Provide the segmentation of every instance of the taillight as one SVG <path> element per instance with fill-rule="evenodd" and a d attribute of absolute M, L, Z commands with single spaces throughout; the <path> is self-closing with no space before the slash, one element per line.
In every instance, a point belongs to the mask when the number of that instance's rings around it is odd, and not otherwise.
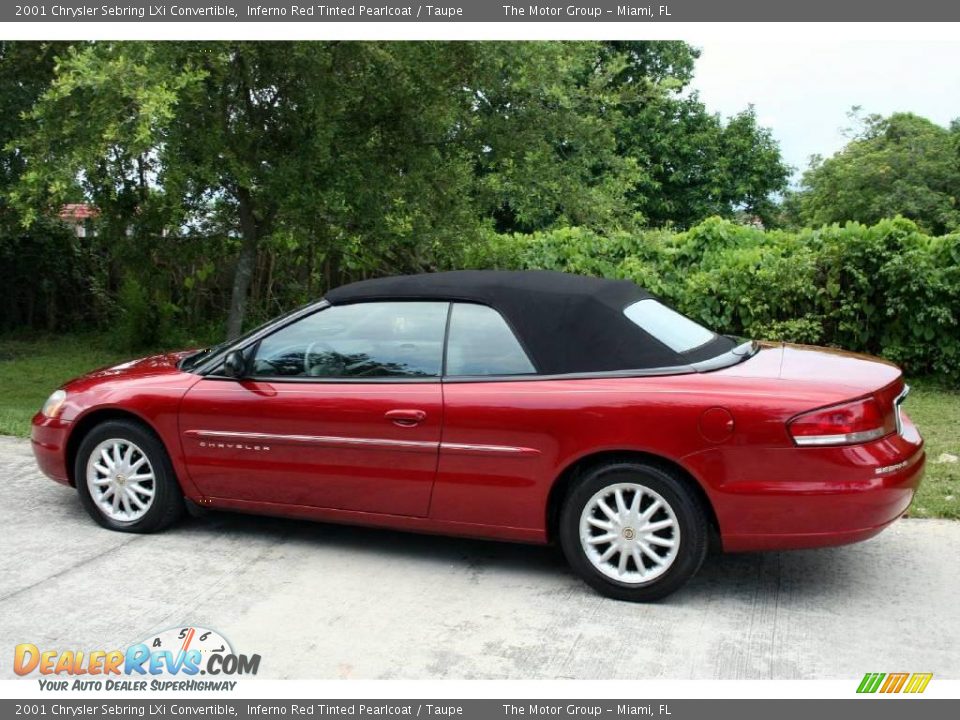
<path fill-rule="evenodd" d="M 801 414 L 788 422 L 788 431 L 798 446 L 846 445 L 868 442 L 882 437 L 895 431 L 896 423 L 894 413 L 882 411 L 876 399 L 871 396 Z"/>

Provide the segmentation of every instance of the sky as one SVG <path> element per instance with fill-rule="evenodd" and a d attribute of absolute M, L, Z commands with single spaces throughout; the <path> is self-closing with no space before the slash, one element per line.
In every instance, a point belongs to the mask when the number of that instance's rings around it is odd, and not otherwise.
<path fill-rule="evenodd" d="M 754 104 L 760 125 L 771 128 L 786 162 L 797 169 L 794 182 L 807 166 L 810 154 L 832 155 L 847 142 L 841 129 L 851 126 L 846 114 L 853 105 L 861 105 L 865 114 L 910 111 L 945 126 L 960 115 L 960 42 L 884 41 L 819 42 L 782 39 L 776 42 L 739 42 L 707 41 L 696 44 L 701 50 L 692 85 L 708 109 L 726 117 Z"/>

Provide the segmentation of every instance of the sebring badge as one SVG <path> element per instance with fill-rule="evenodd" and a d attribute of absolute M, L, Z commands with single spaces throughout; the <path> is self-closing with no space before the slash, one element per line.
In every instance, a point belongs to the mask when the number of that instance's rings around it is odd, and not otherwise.
<path fill-rule="evenodd" d="M 907 460 L 891 465 L 880 467 L 875 469 L 875 474 L 877 475 L 890 473 L 902 469 L 906 467 L 911 463 Z"/>

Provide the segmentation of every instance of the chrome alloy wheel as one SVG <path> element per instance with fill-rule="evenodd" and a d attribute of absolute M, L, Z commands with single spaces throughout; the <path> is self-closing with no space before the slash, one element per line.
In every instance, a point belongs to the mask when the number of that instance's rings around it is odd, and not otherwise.
<path fill-rule="evenodd" d="M 86 480 L 91 499 L 100 511 L 109 519 L 122 523 L 134 522 L 143 517 L 152 505 L 156 490 L 156 482 L 153 469 L 145 453 L 135 444 L 128 439 L 115 438 L 105 440 L 96 446 L 89 456 L 86 469 Z"/>
<path fill-rule="evenodd" d="M 595 493 L 585 505 L 580 518 L 580 540 L 583 551 L 593 566 L 606 577 L 623 583 L 636 584 L 648 583 L 664 574 L 676 559 L 681 539 L 679 523 L 673 509 L 660 494 L 643 485 L 635 483 L 616 483 L 608 486 Z"/>

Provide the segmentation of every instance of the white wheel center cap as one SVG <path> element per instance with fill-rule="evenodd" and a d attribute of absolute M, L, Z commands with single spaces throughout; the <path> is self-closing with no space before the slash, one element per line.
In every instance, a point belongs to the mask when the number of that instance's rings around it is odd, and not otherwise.
<path fill-rule="evenodd" d="M 624 539 L 629 540 L 633 540 L 635 537 L 635 530 L 631 527 L 625 527 L 622 532 Z"/>
<path fill-rule="evenodd" d="M 125 484 L 126 477 L 122 474 L 117 474 L 115 477 L 116 482 L 121 485 Z"/>

